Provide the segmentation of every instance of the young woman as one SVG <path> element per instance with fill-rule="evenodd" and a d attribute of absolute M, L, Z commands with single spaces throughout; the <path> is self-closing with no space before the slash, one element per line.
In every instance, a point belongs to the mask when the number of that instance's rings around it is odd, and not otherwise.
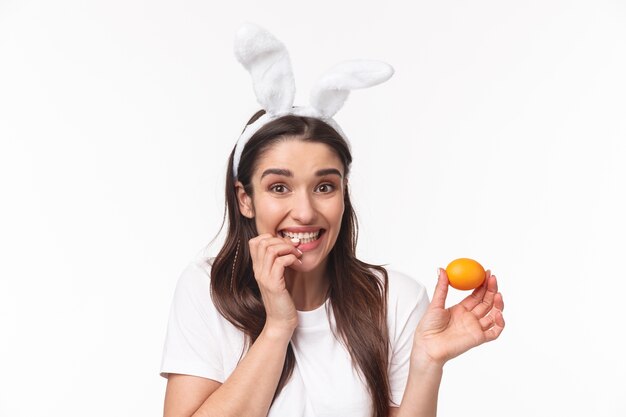
<path fill-rule="evenodd" d="M 164 416 L 435 416 L 437 395 L 445 362 L 473 347 L 498 337 L 504 326 L 502 315 L 503 302 L 493 275 L 461 303 L 446 310 L 444 306 L 448 285 L 446 273 L 439 269 L 439 280 L 430 306 L 423 287 L 408 277 L 359 261 L 355 256 L 356 222 L 348 191 L 348 179 L 351 157 L 346 144 L 333 128 L 318 119 L 288 115 L 265 125 L 249 141 L 240 159 L 237 180 L 227 174 L 226 196 L 228 215 L 228 236 L 222 249 L 214 260 L 200 259 L 185 271 L 178 284 L 169 323 L 162 373 L 168 377 Z M 233 171 L 233 157 L 231 153 L 228 174 Z"/>
<path fill-rule="evenodd" d="M 477 345 L 496 339 L 503 330 L 503 301 L 494 276 L 487 272 L 486 282 L 458 305 L 445 309 L 448 280 L 444 270 L 438 269 L 439 279 L 430 304 L 424 286 L 402 274 L 360 261 L 355 257 L 357 226 L 347 185 L 352 157 L 344 135 L 329 116 L 335 113 L 313 112 L 314 118 L 297 109 L 283 115 L 261 111 L 252 117 L 230 157 L 226 179 L 227 236 L 224 245 L 214 259 L 202 255 L 188 266 L 179 279 L 172 305 L 160 374 L 168 379 L 164 409 L 164 417 L 199 416 L 377 417 L 398 416 L 435 416 L 443 366 L 449 360 Z M 267 75 L 275 64 L 258 73 Z M 328 94 L 323 94 L 325 106 L 329 107 Z M 268 94 L 271 100 L 281 95 Z"/>

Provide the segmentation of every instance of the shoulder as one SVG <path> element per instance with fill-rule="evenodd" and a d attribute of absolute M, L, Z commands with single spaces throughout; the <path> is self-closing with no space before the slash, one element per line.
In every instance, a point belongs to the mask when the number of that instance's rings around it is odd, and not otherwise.
<path fill-rule="evenodd" d="M 177 286 L 192 289 L 208 288 L 210 286 L 211 266 L 213 259 L 203 256 L 195 256 L 186 266 L 180 275 Z"/>
<path fill-rule="evenodd" d="M 423 284 L 414 278 L 404 273 L 395 270 L 387 269 L 388 277 L 388 297 L 389 303 L 405 300 L 421 300 L 428 299 L 426 288 Z"/>
<path fill-rule="evenodd" d="M 382 268 L 387 272 L 388 280 L 388 300 L 390 301 L 405 298 L 413 299 L 418 298 L 427 297 L 427 292 L 425 286 L 420 282 L 414 278 L 402 272 L 384 267 Z M 383 279 L 381 271 L 371 267 L 370 270 L 379 280 Z"/>
<path fill-rule="evenodd" d="M 402 311 L 410 311 L 416 309 L 421 310 L 428 306 L 429 302 L 428 294 L 424 285 L 414 278 L 402 272 L 391 269 L 384 268 L 387 273 L 388 279 L 387 304 L 389 313 L 398 313 Z M 379 279 L 382 279 L 381 272 L 373 268 L 372 271 Z"/>
<path fill-rule="evenodd" d="M 390 339 L 394 352 L 404 349 L 410 350 L 410 342 L 412 335 L 420 320 L 426 311 L 430 303 L 425 285 L 408 275 L 398 271 L 388 270 L 389 281 L 387 303 L 387 321 Z"/>
<path fill-rule="evenodd" d="M 225 378 L 225 366 L 230 366 L 238 360 L 240 351 L 232 347 L 243 346 L 243 335 L 219 314 L 211 296 L 210 279 L 211 264 L 210 259 L 194 257 L 187 264 L 179 276 L 171 305 L 162 362 L 161 376 L 172 373 L 198 376 L 222 382 Z"/>
<path fill-rule="evenodd" d="M 195 256 L 189 261 L 180 274 L 176 286 L 174 296 L 174 303 L 178 309 L 193 307 L 195 311 L 201 312 L 204 315 L 215 315 L 213 302 L 211 296 L 210 282 L 211 270 L 211 263 L 212 259 L 204 257 Z"/>

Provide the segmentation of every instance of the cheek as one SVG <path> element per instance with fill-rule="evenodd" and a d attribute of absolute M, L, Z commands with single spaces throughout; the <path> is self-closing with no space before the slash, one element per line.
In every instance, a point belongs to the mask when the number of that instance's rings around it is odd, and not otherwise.
<path fill-rule="evenodd" d="M 344 212 L 344 208 L 342 206 L 338 211 L 336 215 L 336 220 L 338 225 L 341 225 L 342 220 Z"/>
<path fill-rule="evenodd" d="M 344 200 L 340 200 L 335 202 L 327 207 L 328 218 L 330 222 L 334 224 L 336 228 L 340 227 L 345 207 L 343 201 Z"/>
<path fill-rule="evenodd" d="M 257 229 L 267 231 L 266 229 L 274 229 L 277 224 L 284 218 L 285 208 L 278 200 L 258 198 L 255 202 L 256 221 Z"/>

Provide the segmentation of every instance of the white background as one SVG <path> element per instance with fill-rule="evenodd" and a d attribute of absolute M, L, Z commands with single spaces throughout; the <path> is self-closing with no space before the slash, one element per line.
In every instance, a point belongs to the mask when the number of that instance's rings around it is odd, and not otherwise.
<path fill-rule="evenodd" d="M 160 416 L 166 380 L 158 375 L 169 308 L 177 278 L 187 264 L 215 235 L 221 223 L 226 159 L 247 119 L 258 109 L 249 77 L 231 53 L 233 34 L 243 21 L 253 21 L 271 30 L 290 50 L 298 89 L 296 105 L 306 104 L 313 80 L 339 60 L 357 58 L 383 59 L 397 70 L 388 83 L 352 94 L 336 118 L 354 143 L 352 194 L 361 225 L 359 254 L 366 261 L 385 264 L 416 277 L 433 292 L 436 268 L 458 257 L 474 257 L 498 276 L 506 305 L 507 327 L 499 340 L 471 351 L 447 364 L 440 394 L 439 416 L 625 416 L 624 328 L 626 137 L 626 5 L 617 1 L 446 1 L 432 2 L 290 1 L 238 2 L 118 0 L 106 1 L 0 1 L 0 413 L 2 417 L 41 416 Z M 465 295 L 452 289 L 450 303 Z"/>

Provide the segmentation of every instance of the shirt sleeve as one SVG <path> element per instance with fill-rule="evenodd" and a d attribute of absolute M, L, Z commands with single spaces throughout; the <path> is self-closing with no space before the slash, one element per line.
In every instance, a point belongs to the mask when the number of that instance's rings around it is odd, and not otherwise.
<path fill-rule="evenodd" d="M 224 381 L 223 361 L 220 352 L 217 320 L 219 314 L 215 308 L 210 295 L 210 276 L 209 272 L 192 261 L 182 273 L 177 283 L 170 310 L 166 336 L 163 351 L 160 373 L 163 378 L 168 378 L 170 373 L 184 374 L 208 378 L 220 382 Z"/>
<path fill-rule="evenodd" d="M 388 319 L 390 343 L 389 382 L 390 383 L 392 406 L 399 406 L 406 387 L 410 364 L 410 358 L 415 330 L 429 304 L 428 294 L 424 286 L 417 281 L 406 275 L 389 271 Z"/>

